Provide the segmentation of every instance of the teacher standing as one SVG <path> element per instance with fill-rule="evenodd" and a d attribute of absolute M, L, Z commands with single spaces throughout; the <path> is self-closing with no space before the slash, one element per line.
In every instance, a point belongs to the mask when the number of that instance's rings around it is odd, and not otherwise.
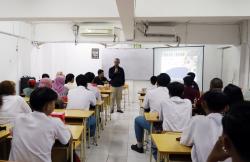
<path fill-rule="evenodd" d="M 114 62 L 114 66 L 109 69 L 109 77 L 111 81 L 110 81 L 112 93 L 111 114 L 112 113 L 114 112 L 114 106 L 116 101 L 117 108 L 117 112 L 122 113 L 124 112 L 121 110 L 121 106 L 122 92 L 125 81 L 125 76 L 123 68 L 119 66 L 120 62 L 120 60 L 119 58 L 115 58 Z"/>

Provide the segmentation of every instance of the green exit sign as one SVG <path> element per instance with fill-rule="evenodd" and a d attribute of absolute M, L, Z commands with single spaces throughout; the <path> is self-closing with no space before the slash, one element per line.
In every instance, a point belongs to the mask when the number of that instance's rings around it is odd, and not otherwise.
<path fill-rule="evenodd" d="M 134 48 L 141 48 L 143 46 L 141 44 L 137 43 L 135 43 L 134 46 Z"/>

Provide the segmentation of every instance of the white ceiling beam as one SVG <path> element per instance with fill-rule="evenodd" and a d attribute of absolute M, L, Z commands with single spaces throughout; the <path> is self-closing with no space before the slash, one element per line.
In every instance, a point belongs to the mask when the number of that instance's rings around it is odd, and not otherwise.
<path fill-rule="evenodd" d="M 122 29 L 124 33 L 125 39 L 128 41 L 134 40 L 134 0 L 116 0 L 116 2 L 118 10 L 119 13 L 122 26 Z"/>

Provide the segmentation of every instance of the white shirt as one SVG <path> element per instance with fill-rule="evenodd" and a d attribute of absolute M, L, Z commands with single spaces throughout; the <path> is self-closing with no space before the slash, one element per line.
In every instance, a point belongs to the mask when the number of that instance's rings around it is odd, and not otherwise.
<path fill-rule="evenodd" d="M 222 119 L 222 115 L 218 113 L 212 113 L 207 116 L 205 116 L 199 115 L 192 118 L 189 123 L 185 130 L 184 130 L 182 134 L 180 143 L 185 145 L 188 146 L 192 146 L 192 153 L 191 151 L 192 162 L 206 162 L 208 157 L 214 146 L 220 135 L 221 137 L 222 133 L 222 129 L 223 130 L 221 121 Z M 231 161 L 231 159 L 229 159 L 225 161 Z"/>
<path fill-rule="evenodd" d="M 90 107 L 90 105 L 95 106 L 96 104 L 96 98 L 93 92 L 89 90 L 82 86 L 79 86 L 75 88 L 70 90 L 68 93 L 68 100 L 67 109 L 87 109 L 87 111 Z"/>
<path fill-rule="evenodd" d="M 146 89 L 146 93 L 147 92 L 156 88 L 157 88 L 157 85 L 152 85 Z"/>
<path fill-rule="evenodd" d="M 3 104 L 1 108 L 0 106 L 0 124 L 13 124 L 14 119 L 19 115 L 23 113 L 29 113 L 31 112 L 31 108 L 29 106 L 22 97 L 15 95 L 7 95 L 9 96 L 4 96 L 2 97 L 3 101 Z"/>
<path fill-rule="evenodd" d="M 68 83 L 64 85 L 68 90 L 76 88 L 76 85 L 74 83 L 68 82 Z"/>
<path fill-rule="evenodd" d="M 171 97 L 170 100 L 164 100 L 161 104 L 163 116 L 163 130 L 166 131 L 171 131 L 182 132 L 187 125 L 192 115 L 192 105 L 191 101 L 187 99 L 183 99 L 179 97 L 175 96 L 173 97 Z"/>
<path fill-rule="evenodd" d="M 94 92 L 95 96 L 97 100 L 101 101 L 101 94 L 98 88 L 94 86 L 90 83 L 88 83 L 87 87 L 90 91 Z"/>
<path fill-rule="evenodd" d="M 150 112 L 158 112 L 159 114 L 159 118 L 161 121 L 163 117 L 162 116 L 161 104 L 160 103 L 165 100 L 169 100 L 169 92 L 167 88 L 165 87 L 158 87 L 156 88 L 151 90 L 147 92 L 146 96 L 145 94 L 144 105 L 144 109 L 146 109 L 150 108 Z"/>
<path fill-rule="evenodd" d="M 22 115 L 17 118 L 14 123 L 13 132 L 13 136 L 11 150 L 9 160 L 13 161 L 28 162 L 28 161 L 33 162 L 51 162 L 51 154 L 52 146 L 57 138 L 62 144 L 66 144 L 70 141 L 71 134 L 69 130 L 59 118 L 54 118 L 50 117 L 45 114 L 40 112 L 35 111 L 26 115 Z"/>

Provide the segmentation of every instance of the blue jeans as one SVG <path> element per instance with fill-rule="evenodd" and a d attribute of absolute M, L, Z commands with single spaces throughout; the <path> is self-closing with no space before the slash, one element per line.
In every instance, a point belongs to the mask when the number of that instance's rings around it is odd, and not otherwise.
<path fill-rule="evenodd" d="M 93 116 L 92 116 L 88 119 L 87 123 L 87 127 L 90 128 L 90 137 L 93 137 L 95 135 L 96 127 L 96 118 Z"/>
<path fill-rule="evenodd" d="M 141 142 L 141 143 L 143 142 L 144 130 L 145 129 L 149 131 L 150 131 L 150 123 L 147 121 L 146 120 L 144 116 L 139 116 L 135 118 L 135 120 L 134 127 L 136 136 L 137 142 Z"/>

